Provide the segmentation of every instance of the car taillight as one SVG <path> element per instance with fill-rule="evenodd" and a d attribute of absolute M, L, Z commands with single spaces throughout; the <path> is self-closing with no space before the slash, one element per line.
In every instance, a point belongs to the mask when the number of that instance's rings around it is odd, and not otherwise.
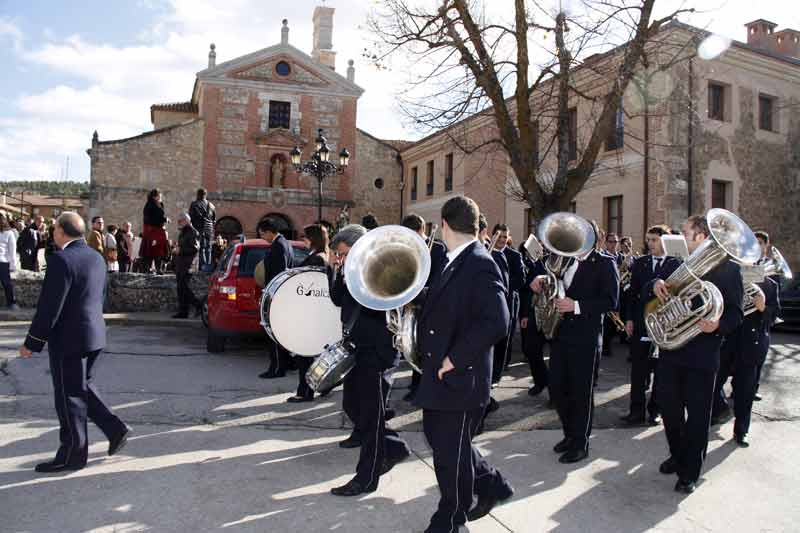
<path fill-rule="evenodd" d="M 236 286 L 219 286 L 219 293 L 226 299 L 231 301 L 235 301 L 237 297 L 236 294 Z"/>

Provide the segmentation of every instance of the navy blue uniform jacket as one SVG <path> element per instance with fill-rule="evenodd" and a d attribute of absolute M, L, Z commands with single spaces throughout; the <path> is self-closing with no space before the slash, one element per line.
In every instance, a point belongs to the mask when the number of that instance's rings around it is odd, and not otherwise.
<path fill-rule="evenodd" d="M 743 363 L 753 365 L 762 364 L 766 358 L 770 343 L 770 329 L 779 309 L 778 285 L 772 278 L 767 278 L 762 282 L 757 284 L 765 294 L 765 308 L 763 312 L 757 310 L 743 318 L 742 325 L 729 336 L 725 338 L 725 344 L 734 343 L 734 351 Z"/>
<path fill-rule="evenodd" d="M 272 242 L 265 258 L 265 288 L 273 278 L 285 270 L 293 267 L 293 256 L 292 249 L 288 241 L 280 233 Z"/>
<path fill-rule="evenodd" d="M 488 401 L 491 382 L 493 346 L 507 334 L 509 315 L 504 284 L 498 266 L 483 246 L 477 241 L 468 246 L 444 271 L 441 276 L 429 289 L 418 322 L 417 332 L 423 372 L 414 402 L 417 406 L 427 409 L 454 411 L 465 411 L 484 407 Z M 437 373 L 447 355 L 455 367 L 440 380 Z"/>
<path fill-rule="evenodd" d="M 720 349 L 724 337 L 731 335 L 740 325 L 743 320 L 743 286 L 740 266 L 729 259 L 727 259 L 700 279 L 713 283 L 722 293 L 724 305 L 723 313 L 719 321 L 718 329 L 712 333 L 701 333 L 688 342 L 685 346 L 673 351 L 660 349 L 659 356 L 662 361 L 668 362 L 676 365 L 690 367 L 715 372 L 719 370 L 720 362 Z M 648 287 L 648 297 L 653 297 L 652 288 L 655 282 L 651 282 Z"/>
<path fill-rule="evenodd" d="M 608 312 L 617 308 L 619 296 L 619 274 L 613 258 L 597 251 L 592 251 L 588 257 L 579 264 L 569 287 L 566 291 L 566 296 L 578 302 L 581 314 L 565 313 L 556 333 L 556 339 L 560 342 L 576 345 L 589 344 L 597 344 L 604 316 Z"/>
<path fill-rule="evenodd" d="M 40 352 L 48 342 L 51 352 L 63 357 L 83 357 L 89 352 L 103 349 L 106 344 L 106 330 L 102 312 L 107 268 L 105 260 L 82 239 L 73 241 L 63 250 L 53 253 L 48 259 L 46 274 L 32 323 L 24 345 L 33 352 Z"/>

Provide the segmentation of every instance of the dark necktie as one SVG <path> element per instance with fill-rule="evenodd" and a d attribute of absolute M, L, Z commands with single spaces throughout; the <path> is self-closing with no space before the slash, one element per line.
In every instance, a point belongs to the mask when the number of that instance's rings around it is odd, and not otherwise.
<path fill-rule="evenodd" d="M 657 273 L 659 271 L 661 264 L 662 258 L 656 258 L 655 261 L 653 272 L 653 273 Z"/>

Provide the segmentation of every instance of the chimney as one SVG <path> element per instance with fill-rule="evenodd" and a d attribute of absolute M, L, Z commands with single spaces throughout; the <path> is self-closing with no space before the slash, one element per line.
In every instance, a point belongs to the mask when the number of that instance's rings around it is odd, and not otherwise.
<path fill-rule="evenodd" d="M 800 32 L 792 29 L 786 29 L 776 32 L 777 24 L 763 19 L 758 19 L 745 25 L 748 33 L 747 44 L 756 47 L 769 51 L 776 54 L 796 57 L 800 57 Z"/>
<path fill-rule="evenodd" d="M 348 81 L 355 84 L 354 79 L 355 75 L 354 60 L 350 59 L 349 61 L 348 59 L 347 77 Z"/>
<path fill-rule="evenodd" d="M 211 68 L 215 67 L 216 63 L 216 55 L 215 48 L 216 48 L 214 43 L 210 43 L 210 50 L 208 56 L 208 68 Z"/>
<path fill-rule="evenodd" d="M 287 18 L 282 20 L 281 39 L 281 44 L 286 46 L 289 42 L 289 31 L 288 22 Z"/>
<path fill-rule="evenodd" d="M 334 8 L 329 7 L 317 6 L 313 13 L 313 41 L 312 58 L 316 61 L 335 70 L 335 59 L 336 53 L 332 49 L 332 42 L 333 20 Z"/>

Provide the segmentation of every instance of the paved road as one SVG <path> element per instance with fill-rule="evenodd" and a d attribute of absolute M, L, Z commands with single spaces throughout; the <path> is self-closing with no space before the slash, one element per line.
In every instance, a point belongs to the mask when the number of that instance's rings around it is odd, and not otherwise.
<path fill-rule="evenodd" d="M 204 332 L 200 327 L 110 326 L 110 344 L 97 376 L 108 401 L 135 429 L 136 435 L 122 455 L 107 459 L 103 437 L 93 429 L 90 468 L 64 477 L 36 476 L 31 469 L 36 462 L 49 458 L 57 440 L 46 354 L 24 362 L 13 356 L 26 330 L 25 322 L 0 323 L 0 525 L 1 531 L 289 531 L 423 531 L 437 497 L 429 451 L 420 432 L 420 414 L 400 399 L 409 382 L 409 370 L 399 372 L 392 404 L 399 412 L 391 425 L 404 432 L 415 454 L 386 477 L 377 492 L 365 498 L 344 501 L 328 494 L 329 488 L 350 478 L 357 455 L 334 444 L 348 433 L 339 391 L 311 404 L 285 404 L 296 385 L 296 375 L 266 382 L 255 377 L 265 364 L 260 343 L 231 344 L 229 354 L 209 355 L 204 350 Z M 544 397 L 528 398 L 527 365 L 515 364 L 497 392 L 503 407 L 490 417 L 480 445 L 517 488 L 515 499 L 469 527 L 469 531 L 718 531 L 796 531 L 800 506 L 795 496 L 800 476 L 794 459 L 800 451 L 800 397 L 796 386 L 800 378 L 800 337 L 778 333 L 764 374 L 763 401 L 756 404 L 751 448 L 742 451 L 731 444 L 731 423 L 714 432 L 706 472 L 698 492 L 683 500 L 671 490 L 674 479 L 657 474 L 657 465 L 667 451 L 661 428 L 619 429 L 615 422 L 627 406 L 625 347 L 616 346 L 616 356 L 603 360 L 597 397 L 598 407 L 590 461 L 569 468 L 558 464 L 550 449 L 559 437 L 553 411 L 546 408 Z"/>

